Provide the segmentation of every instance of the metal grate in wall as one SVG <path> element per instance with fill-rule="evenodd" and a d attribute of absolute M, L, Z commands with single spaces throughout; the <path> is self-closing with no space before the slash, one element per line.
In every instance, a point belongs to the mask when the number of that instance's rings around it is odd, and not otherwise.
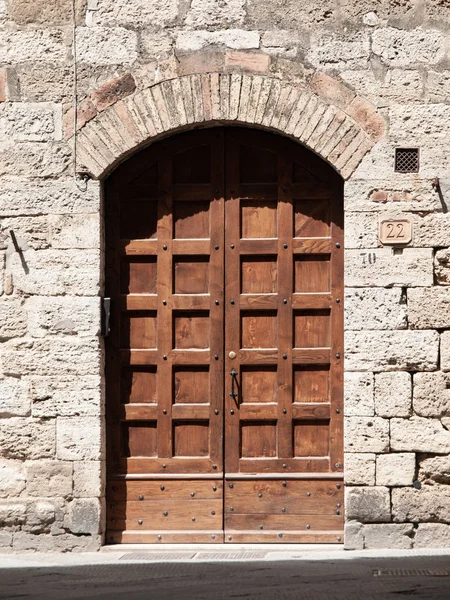
<path fill-rule="evenodd" d="M 395 172 L 404 173 L 415 173 L 419 172 L 419 148 L 395 148 Z"/>

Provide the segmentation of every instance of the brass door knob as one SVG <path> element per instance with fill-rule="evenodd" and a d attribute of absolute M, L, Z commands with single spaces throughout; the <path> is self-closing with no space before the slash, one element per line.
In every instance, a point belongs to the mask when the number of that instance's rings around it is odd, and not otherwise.
<path fill-rule="evenodd" d="M 235 359 L 236 357 L 236 353 L 234 351 L 230 351 L 228 355 L 230 359 Z"/>

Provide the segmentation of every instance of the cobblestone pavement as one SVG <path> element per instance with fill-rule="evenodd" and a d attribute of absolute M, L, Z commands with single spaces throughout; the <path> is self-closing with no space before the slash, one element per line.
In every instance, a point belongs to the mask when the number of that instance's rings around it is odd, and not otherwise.
<path fill-rule="evenodd" d="M 227 598 L 272 599 L 382 600 L 409 597 L 426 600 L 450 598 L 450 556 L 372 557 L 341 560 L 331 557 L 313 560 L 266 560 L 259 558 L 258 552 L 240 553 L 238 559 L 215 560 L 212 552 L 210 561 L 195 560 L 195 556 L 179 555 L 178 561 L 170 560 L 172 554 L 160 551 L 160 557 L 169 559 L 165 562 L 155 562 L 156 557 L 143 552 L 123 554 L 104 563 L 50 566 L 46 567 L 22 566 L 15 568 L 0 568 L 0 599 L 67 600 L 84 599 L 107 600 L 123 599 L 130 600 L 187 599 L 206 600 Z M 0 566 L 8 563 L 0 559 Z M 30 564 L 35 565 L 30 556 Z"/>

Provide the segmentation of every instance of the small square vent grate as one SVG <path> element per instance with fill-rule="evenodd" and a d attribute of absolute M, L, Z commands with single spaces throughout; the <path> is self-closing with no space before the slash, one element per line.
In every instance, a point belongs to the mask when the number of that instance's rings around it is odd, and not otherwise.
<path fill-rule="evenodd" d="M 419 148 L 395 148 L 395 172 L 404 173 L 415 173 L 419 172 Z"/>

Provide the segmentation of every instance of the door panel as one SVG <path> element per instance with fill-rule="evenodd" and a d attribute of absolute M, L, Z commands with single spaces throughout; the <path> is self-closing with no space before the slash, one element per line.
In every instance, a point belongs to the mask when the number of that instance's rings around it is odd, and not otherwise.
<path fill-rule="evenodd" d="M 262 541 L 339 542 L 342 535 L 342 299 L 343 293 L 342 182 L 329 166 L 302 147 L 271 134 L 236 128 L 218 128 L 183 134 L 156 144 L 134 156 L 116 170 L 106 184 L 107 248 L 106 292 L 112 299 L 111 335 L 107 338 L 108 542 L 229 542 Z"/>

